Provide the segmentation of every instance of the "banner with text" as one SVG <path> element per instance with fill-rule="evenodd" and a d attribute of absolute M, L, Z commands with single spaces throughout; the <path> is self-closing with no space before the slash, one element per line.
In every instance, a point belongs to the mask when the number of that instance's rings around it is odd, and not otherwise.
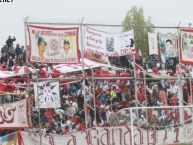
<path fill-rule="evenodd" d="M 59 91 L 59 82 L 52 82 L 44 81 L 46 82 L 42 82 L 34 83 L 34 87 L 35 101 L 36 106 L 38 109 L 38 105 L 40 108 L 60 108 L 61 106 Z"/>
<path fill-rule="evenodd" d="M 148 37 L 149 49 L 149 55 L 153 55 L 154 54 L 159 55 L 158 48 L 157 33 L 148 33 Z"/>
<path fill-rule="evenodd" d="M 85 33 L 84 46 L 85 52 L 91 52 L 95 54 L 98 54 L 106 56 L 123 56 L 127 55 L 132 54 L 135 48 L 134 39 L 134 30 L 118 33 L 110 33 L 104 32 L 87 27 L 85 27 Z"/>
<path fill-rule="evenodd" d="M 181 58 L 181 62 L 187 64 L 193 64 L 193 29 L 182 29 L 181 32 L 181 50 L 180 48 L 181 52 L 180 50 Z"/>
<path fill-rule="evenodd" d="M 25 128 L 29 127 L 29 114 L 28 110 L 27 99 L 13 103 L 11 103 L 3 105 L 0 106 L 1 113 L 0 116 L 0 129 L 9 129 L 14 128 L 12 129 L 19 128 Z"/>
<path fill-rule="evenodd" d="M 154 145 L 163 144 L 169 144 L 188 143 L 193 142 L 193 137 L 192 139 L 193 131 L 192 133 L 193 127 L 191 122 L 190 124 L 186 124 L 182 126 L 174 127 L 170 129 L 158 130 L 141 129 L 141 128 L 132 127 L 129 125 L 113 127 L 101 127 L 91 128 L 87 130 L 80 132 L 73 133 L 66 135 L 46 134 L 42 134 L 42 139 L 41 137 L 42 143 L 41 141 L 42 145 L 81 145 L 79 144 L 86 145 L 140 145 L 146 145 L 150 144 Z M 31 132 L 21 131 L 21 137 L 23 144 L 24 145 L 31 145 L 40 144 L 40 140 L 39 135 L 40 134 Z"/>
<path fill-rule="evenodd" d="M 177 57 L 178 55 L 178 51 L 179 53 L 177 43 L 177 36 L 174 34 L 161 34 L 160 32 L 159 37 L 160 54 L 162 59 L 162 60 L 164 63 L 170 58 Z"/>
<path fill-rule="evenodd" d="M 79 62 L 78 51 L 79 47 L 78 42 L 78 38 L 79 28 L 75 27 L 76 28 L 58 28 L 44 27 L 28 25 L 29 40 L 30 46 L 30 61 L 34 62 L 51 63 L 77 63 Z"/>

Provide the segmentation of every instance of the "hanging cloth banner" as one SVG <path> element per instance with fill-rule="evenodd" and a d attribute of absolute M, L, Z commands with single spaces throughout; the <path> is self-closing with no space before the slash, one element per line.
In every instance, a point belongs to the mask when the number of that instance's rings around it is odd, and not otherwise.
<path fill-rule="evenodd" d="M 159 39 L 160 53 L 163 63 L 164 63 L 170 58 L 177 57 L 178 55 L 177 37 L 175 34 L 159 34 Z"/>
<path fill-rule="evenodd" d="M 154 54 L 159 55 L 158 48 L 157 33 L 148 33 L 148 37 L 149 47 L 149 55 L 153 55 Z"/>
<path fill-rule="evenodd" d="M 0 129 L 7 129 L 24 128 L 28 128 L 29 126 L 29 116 L 27 99 L 13 103 L 5 104 L 1 106 L 0 107 L 1 112 L 0 119 Z"/>
<path fill-rule="evenodd" d="M 59 82 L 54 82 L 44 81 L 46 82 L 42 82 L 34 83 L 34 87 L 35 101 L 36 106 L 38 109 L 38 105 L 40 108 L 60 108 L 61 106 L 59 91 Z M 39 99 L 39 103 L 38 101 Z"/>
<path fill-rule="evenodd" d="M 19 145 L 18 140 L 18 134 L 19 133 L 16 132 L 3 136 L 1 140 L 2 140 L 2 141 L 1 145 Z"/>
<path fill-rule="evenodd" d="M 118 33 L 110 33 L 104 32 L 87 27 L 85 27 L 84 39 L 84 48 L 85 52 L 90 52 L 96 54 L 107 56 L 123 56 L 132 54 L 135 48 L 134 41 L 134 30 Z"/>
<path fill-rule="evenodd" d="M 180 54 L 181 62 L 185 64 L 193 64 L 193 29 L 181 29 L 181 45 Z"/>
<path fill-rule="evenodd" d="M 44 27 L 28 25 L 29 40 L 30 46 L 30 61 L 34 62 L 49 63 L 77 63 L 79 62 L 78 51 L 79 47 L 78 42 L 78 35 L 79 29 L 78 27 L 72 28 L 58 28 Z"/>
<path fill-rule="evenodd" d="M 111 144 L 118 145 L 132 145 L 132 139 L 134 143 L 134 144 L 138 145 L 159 144 L 174 144 L 187 143 L 192 142 L 192 134 L 191 130 L 193 129 L 192 124 L 191 122 L 190 124 L 186 124 L 182 126 L 172 127 L 173 126 L 167 128 L 163 129 L 155 130 L 147 130 L 143 128 L 139 128 L 133 127 L 134 131 L 132 135 L 132 128 L 131 126 L 126 124 L 125 126 L 105 127 L 101 127 L 91 128 L 87 130 L 79 132 L 70 133 L 66 135 L 46 134 L 42 134 L 41 139 L 42 139 L 41 144 L 44 145 L 81 145 L 79 144 L 86 145 L 113 145 Z M 23 145 L 39 145 L 40 143 L 39 134 L 37 133 L 29 132 L 25 131 L 21 131 L 21 139 L 23 143 Z"/>

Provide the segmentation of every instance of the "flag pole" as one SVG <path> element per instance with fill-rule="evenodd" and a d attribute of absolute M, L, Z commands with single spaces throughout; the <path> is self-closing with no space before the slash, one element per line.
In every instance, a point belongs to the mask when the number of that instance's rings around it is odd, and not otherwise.
<path fill-rule="evenodd" d="M 181 80 L 182 80 L 181 62 L 180 53 L 181 50 L 180 43 L 180 38 L 179 34 L 180 36 L 179 29 L 180 28 L 177 28 L 178 40 L 177 38 L 178 46 L 177 44 L 178 48 L 178 52 L 179 64 L 179 68 L 178 83 L 178 95 L 179 103 L 178 101 L 179 105 L 180 106 L 184 106 L 183 103 L 184 105 L 183 100 L 183 91 L 182 86 L 183 88 Z M 180 123 L 183 123 L 184 121 L 184 112 L 183 108 L 180 108 L 179 111 L 180 119 Z M 179 23 L 178 27 L 180 25 Z"/>
<path fill-rule="evenodd" d="M 27 45 L 27 35 L 26 30 L 27 26 L 27 22 L 29 18 L 29 16 L 28 16 L 24 18 L 24 31 L 25 41 L 26 57 L 25 55 L 26 59 L 25 61 L 27 62 L 25 62 L 27 67 L 27 83 L 26 81 L 27 85 L 28 90 L 29 89 L 27 93 L 28 95 L 30 90 L 29 87 L 30 89 L 29 75 L 29 64 L 27 54 L 28 54 Z M 29 125 L 32 126 L 31 117 L 31 116 L 30 112 L 28 112 L 30 123 Z M 29 106 L 31 106 L 31 99 L 29 95 L 28 98 L 29 96 L 29 101 L 26 103 L 29 103 Z"/>

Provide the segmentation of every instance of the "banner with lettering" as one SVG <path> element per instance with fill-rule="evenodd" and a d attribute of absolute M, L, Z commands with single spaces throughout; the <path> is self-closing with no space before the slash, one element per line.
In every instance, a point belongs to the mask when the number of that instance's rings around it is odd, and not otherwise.
<path fill-rule="evenodd" d="M 133 53 L 135 47 L 134 40 L 134 30 L 118 33 L 109 33 L 100 31 L 89 27 L 85 27 L 85 31 L 84 48 L 85 52 L 93 52 L 91 53 L 107 56 L 121 56 L 128 55 L 132 53 Z"/>
<path fill-rule="evenodd" d="M 70 28 L 62 28 L 44 27 L 28 25 L 29 40 L 30 46 L 30 61 L 34 62 L 49 63 L 77 63 L 79 62 L 78 51 L 79 47 L 78 42 L 78 37 L 79 29 L 78 27 Z"/>
<path fill-rule="evenodd" d="M 160 32 L 159 37 L 159 41 L 160 53 L 163 63 L 165 63 L 168 59 L 169 61 L 169 58 L 177 57 L 178 55 L 179 50 L 178 52 L 177 40 L 177 36 L 174 34 L 161 34 Z"/>
<path fill-rule="evenodd" d="M 61 106 L 61 104 L 59 92 L 59 82 L 55 82 L 45 81 L 46 82 L 42 82 L 34 83 L 34 87 L 35 101 L 36 107 L 39 108 L 37 107 L 44 108 L 60 108 Z"/>
<path fill-rule="evenodd" d="M 149 55 L 155 55 L 153 54 L 158 55 L 159 55 L 158 48 L 157 33 L 148 33 L 148 37 L 149 49 Z"/>
<path fill-rule="evenodd" d="M 132 142 L 137 145 L 145 145 L 152 144 L 156 145 L 161 144 L 169 144 L 188 143 L 193 142 L 193 137 L 192 139 L 193 131 L 192 133 L 193 127 L 191 122 L 190 124 L 186 124 L 182 126 L 174 127 L 169 128 L 171 129 L 153 130 L 149 130 L 134 127 L 130 127 L 130 125 L 111 127 L 101 127 L 91 128 L 87 130 L 81 132 L 77 132 L 66 135 L 46 134 L 42 134 L 41 138 L 42 142 L 41 141 L 42 145 L 97 145 L 129 145 L 133 145 Z M 24 145 L 31 145 L 40 144 L 40 138 L 38 133 L 29 132 L 25 131 L 21 131 L 21 137 L 23 144 Z"/>
<path fill-rule="evenodd" d="M 5 104 L 0 106 L 0 113 L 1 111 L 0 118 L 0 129 L 10 129 L 21 128 L 25 128 L 29 127 L 29 114 L 28 110 L 27 99 L 13 103 Z"/>
<path fill-rule="evenodd" d="M 180 50 L 181 58 L 181 62 L 185 64 L 193 64 L 193 29 L 182 29 L 181 32 L 181 50 L 180 48 L 181 52 Z"/>

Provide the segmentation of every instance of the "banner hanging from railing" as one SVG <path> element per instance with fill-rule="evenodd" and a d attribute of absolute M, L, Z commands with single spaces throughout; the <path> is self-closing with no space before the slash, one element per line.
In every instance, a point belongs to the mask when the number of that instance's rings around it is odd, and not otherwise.
<path fill-rule="evenodd" d="M 7 129 L 24 128 L 28 128 L 29 126 L 29 116 L 27 99 L 13 103 L 5 104 L 0 106 L 1 113 L 0 118 L 0 129 Z"/>
<path fill-rule="evenodd" d="M 35 101 L 36 107 L 39 108 L 37 107 L 44 108 L 60 108 L 61 106 L 59 91 L 59 82 L 54 82 L 44 81 L 46 82 L 42 82 L 34 83 L 34 87 Z"/>
<path fill-rule="evenodd" d="M 190 124 L 186 124 L 182 126 L 174 127 L 170 129 L 158 130 L 148 130 L 140 128 L 135 127 L 131 127 L 130 125 L 111 127 L 101 127 L 91 128 L 87 130 L 81 132 L 77 132 L 66 135 L 46 134 L 42 134 L 41 142 L 42 140 L 42 145 L 81 145 L 79 144 L 86 145 L 108 145 L 112 144 L 117 145 L 143 145 L 154 144 L 152 145 L 161 144 L 173 144 L 188 143 L 192 142 L 192 128 L 193 130 L 192 123 Z M 40 134 L 31 132 L 21 131 L 21 139 L 23 143 L 23 145 L 31 145 L 40 144 L 40 140 L 39 135 Z"/>
<path fill-rule="evenodd" d="M 91 52 L 95 54 L 98 54 L 106 56 L 123 56 L 127 55 L 132 54 L 135 48 L 134 39 L 134 30 L 118 33 L 109 33 L 100 31 L 89 27 L 85 27 L 84 39 L 84 48 L 85 52 Z"/>
<path fill-rule="evenodd" d="M 149 47 L 149 55 L 154 55 L 152 54 L 159 55 L 158 49 L 157 34 L 158 33 L 148 33 L 148 37 Z"/>
<path fill-rule="evenodd" d="M 180 52 L 181 62 L 185 64 L 193 64 L 193 29 L 181 29 L 181 48 Z"/>
<path fill-rule="evenodd" d="M 18 140 L 18 134 L 19 133 L 15 132 L 4 136 L 2 136 L 1 141 L 1 145 L 19 145 Z"/>
<path fill-rule="evenodd" d="M 78 48 L 79 50 L 78 39 L 79 29 L 78 27 L 70 28 L 62 28 L 44 27 L 28 25 L 29 40 L 30 46 L 30 61 L 34 62 L 49 63 L 78 63 L 79 61 Z"/>
<path fill-rule="evenodd" d="M 177 36 L 174 34 L 161 34 L 160 32 L 159 36 L 159 40 L 160 52 L 161 57 L 163 62 L 166 63 L 167 60 L 169 60 L 169 58 L 173 58 L 178 56 L 178 51 L 179 53 L 177 43 Z"/>

